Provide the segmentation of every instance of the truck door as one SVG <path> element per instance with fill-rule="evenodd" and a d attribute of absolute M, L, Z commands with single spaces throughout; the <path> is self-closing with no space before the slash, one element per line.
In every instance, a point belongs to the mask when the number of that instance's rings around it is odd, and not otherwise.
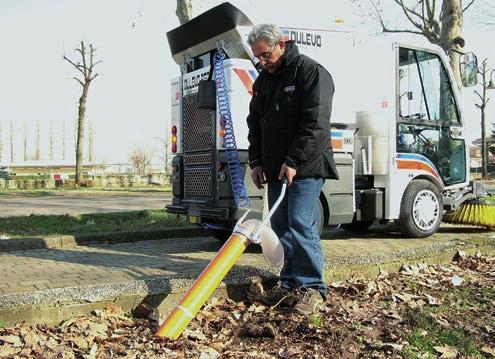
<path fill-rule="evenodd" d="M 399 82 L 398 100 L 399 106 L 399 117 L 397 121 L 397 154 L 399 158 L 403 154 L 415 154 L 416 160 L 424 162 L 426 168 L 431 168 L 434 175 L 441 178 L 445 186 L 466 182 L 466 151 L 460 114 L 452 89 L 452 84 L 444 65 L 438 55 L 426 51 L 400 47 L 399 52 L 399 66 L 398 70 Z"/>

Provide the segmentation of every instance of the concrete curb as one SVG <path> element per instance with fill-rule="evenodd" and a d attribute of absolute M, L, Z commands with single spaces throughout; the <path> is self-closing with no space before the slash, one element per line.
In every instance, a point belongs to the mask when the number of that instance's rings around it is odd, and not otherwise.
<path fill-rule="evenodd" d="M 73 286 L 40 290 L 30 292 L 6 294 L 0 295 L 0 317 L 7 325 L 12 325 L 22 320 L 32 323 L 42 323 L 57 324 L 66 319 L 106 307 L 110 304 L 120 306 L 126 311 L 130 312 L 141 303 L 147 303 L 159 308 L 162 315 L 170 311 L 194 282 L 195 278 L 178 274 L 173 276 L 157 276 L 134 280 Z M 395 273 L 402 265 L 422 263 L 437 264 L 450 263 L 456 252 L 460 250 L 473 254 L 479 252 L 489 256 L 495 254 L 494 236 L 473 242 L 457 240 L 429 244 L 408 250 L 389 250 L 369 256 L 360 254 L 352 256 L 342 255 L 334 255 L 325 259 L 324 274 L 327 285 L 336 280 L 343 280 L 354 276 L 374 278 L 382 270 Z M 235 265 L 213 295 L 228 297 L 235 300 L 245 298 L 247 289 L 254 278 L 258 278 L 269 287 L 277 281 L 278 270 L 264 264 L 261 258 L 255 263 Z"/>
<path fill-rule="evenodd" d="M 155 240 L 181 237 L 185 238 L 205 236 L 211 235 L 206 229 L 198 227 L 186 226 L 188 227 L 176 227 L 167 229 L 155 230 L 127 231 L 107 232 L 79 235 L 67 235 L 40 237 L 32 237 L 8 239 L 0 239 L 0 252 L 7 252 L 20 250 L 43 249 L 58 248 L 81 245 L 105 244 L 109 244 L 150 240 Z"/>

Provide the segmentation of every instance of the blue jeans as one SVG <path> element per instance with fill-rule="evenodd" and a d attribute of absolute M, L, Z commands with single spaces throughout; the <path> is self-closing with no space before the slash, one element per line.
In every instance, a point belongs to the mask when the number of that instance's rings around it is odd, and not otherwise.
<path fill-rule="evenodd" d="M 317 224 L 319 216 L 319 209 L 318 205 L 319 197 L 323 184 L 323 179 L 306 178 L 294 180 L 291 186 L 287 187 L 286 195 L 271 218 L 271 224 L 274 231 L 280 239 L 284 249 L 284 265 L 280 274 L 281 286 L 290 289 L 303 287 L 317 289 L 326 299 L 327 289 L 323 279 L 323 256 Z M 268 200 L 270 209 L 274 205 L 280 194 L 282 183 L 268 183 Z"/>

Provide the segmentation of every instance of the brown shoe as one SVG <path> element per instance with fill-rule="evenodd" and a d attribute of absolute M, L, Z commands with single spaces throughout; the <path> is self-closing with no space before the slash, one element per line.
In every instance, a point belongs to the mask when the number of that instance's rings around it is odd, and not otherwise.
<path fill-rule="evenodd" d="M 298 296 L 299 300 L 294 306 L 294 310 L 299 313 L 308 316 L 318 313 L 322 309 L 323 305 L 324 299 L 320 293 L 320 292 L 314 289 L 310 288 L 303 288 L 298 291 L 300 295 Z"/>
<path fill-rule="evenodd" d="M 281 286 L 276 286 L 268 291 L 263 295 L 256 296 L 256 300 L 267 306 L 290 305 L 294 303 L 293 291 Z"/>

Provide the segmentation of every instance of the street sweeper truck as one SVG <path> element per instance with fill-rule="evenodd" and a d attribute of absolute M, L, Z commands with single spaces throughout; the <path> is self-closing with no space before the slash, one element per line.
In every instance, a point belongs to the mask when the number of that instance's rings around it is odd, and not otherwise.
<path fill-rule="evenodd" d="M 404 42 L 397 36 L 382 37 L 357 45 L 352 33 L 339 25 L 326 29 L 291 27 L 283 23 L 280 27 L 286 41 L 294 41 L 301 52 L 321 63 L 333 76 L 335 87 L 331 120 L 331 142 L 339 175 L 339 180 L 326 180 L 319 199 L 320 226 L 337 225 L 350 230 L 362 230 L 377 222 L 397 221 L 397 228 L 407 237 L 428 237 L 436 232 L 445 214 L 449 215 L 468 201 L 476 200 L 486 194 L 480 184 L 469 180 L 468 152 L 464 128 L 466 124 L 460 106 L 460 97 L 448 59 L 443 49 L 425 42 Z M 168 212 L 187 216 L 189 222 L 204 226 L 220 237 L 228 238 L 237 220 L 250 208 L 250 216 L 261 218 L 266 211 L 265 192 L 256 188 L 251 181 L 247 150 L 248 146 L 246 118 L 252 93 L 252 86 L 258 75 L 257 63 L 246 41 L 252 22 L 237 7 L 224 2 L 167 33 L 168 40 L 173 58 L 180 67 L 180 75 L 172 80 L 170 130 L 174 155 L 172 180 L 173 202 L 165 207 Z M 477 64 L 474 56 L 461 54 L 461 76 L 466 87 L 475 84 Z M 291 111 L 287 104 L 280 105 L 280 111 Z M 216 87 L 205 86 L 210 82 L 216 83 Z"/>

